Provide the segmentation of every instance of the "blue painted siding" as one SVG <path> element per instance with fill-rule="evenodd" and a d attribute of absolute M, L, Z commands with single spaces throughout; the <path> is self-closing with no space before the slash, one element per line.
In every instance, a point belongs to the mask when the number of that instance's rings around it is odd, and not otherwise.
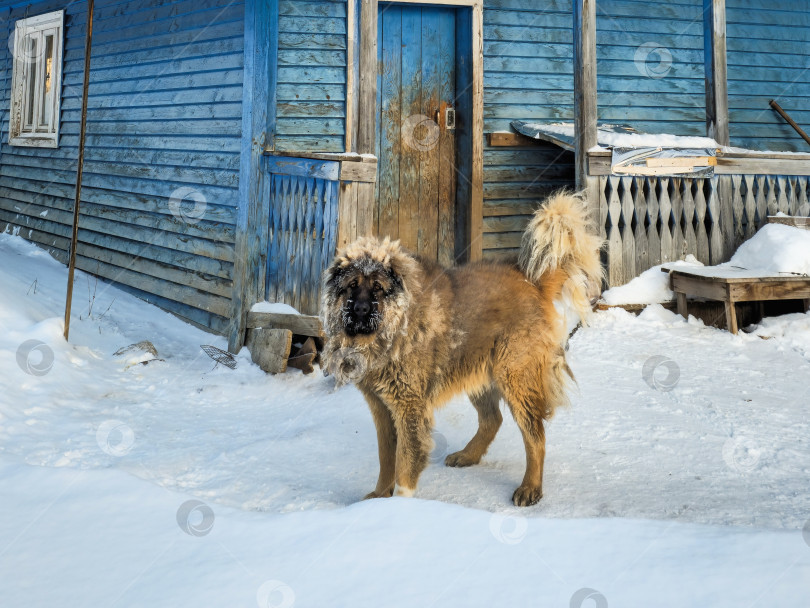
<path fill-rule="evenodd" d="M 240 146 L 243 48 L 243 4 L 226 0 L 145 0 L 124 2 L 97 0 L 94 22 L 86 148 L 77 267 L 117 283 L 201 325 L 223 332 L 230 305 Z M 48 248 L 61 261 L 67 260 L 78 144 L 87 3 L 60 0 L 4 9 L 0 34 L 0 229 L 22 228 L 19 234 Z M 11 63 L 7 40 L 17 18 L 66 8 L 60 143 L 57 150 L 8 146 Z M 182 196 L 184 187 L 203 203 L 195 207 L 189 198 L 177 208 L 171 198 Z"/>
<path fill-rule="evenodd" d="M 278 58 L 277 111 L 275 141 L 275 152 L 313 151 L 344 152 L 347 46 L 347 0 L 279 0 L 278 37 Z"/>
<path fill-rule="evenodd" d="M 810 5 L 804 0 L 784 0 L 773 2 L 762 0 L 727 0 L 727 50 L 730 136 L 731 145 L 755 149 L 810 152 L 810 147 L 767 103 L 773 98 L 806 130 L 810 130 Z"/>
<path fill-rule="evenodd" d="M 703 0 L 682 0 L 652 3 L 648 1 L 602 0 L 597 3 L 597 47 L 598 117 L 601 122 L 628 124 L 642 132 L 705 136 L 705 81 L 703 55 Z"/>
<path fill-rule="evenodd" d="M 571 120 L 573 116 L 572 5 L 570 0 L 484 0 L 484 132 L 511 131 L 509 123 L 517 119 L 544 122 Z M 516 254 L 522 232 L 529 217 L 545 194 L 564 186 L 572 187 L 574 182 L 573 154 L 550 144 L 516 148 L 490 147 L 484 143 L 484 169 L 483 246 L 485 259 L 505 259 Z"/>
<path fill-rule="evenodd" d="M 681 0 L 656 4 L 652 11 L 648 1 L 600 0 L 597 4 L 597 46 L 598 112 L 600 122 L 627 123 L 641 131 L 696 135 L 705 135 L 702 0 Z M 484 7 L 484 132 L 510 130 L 509 122 L 516 119 L 542 122 L 573 121 L 572 4 L 570 0 L 486 0 Z M 484 257 L 494 259 L 514 255 L 529 213 L 546 193 L 562 186 L 574 186 L 573 155 L 550 145 L 533 148 L 484 148 Z"/>

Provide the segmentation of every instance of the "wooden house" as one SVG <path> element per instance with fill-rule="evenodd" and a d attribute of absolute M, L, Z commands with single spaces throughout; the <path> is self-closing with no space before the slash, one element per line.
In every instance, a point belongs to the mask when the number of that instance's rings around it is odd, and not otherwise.
<path fill-rule="evenodd" d="M 808 183 L 810 147 L 767 103 L 776 98 L 799 124 L 810 124 L 810 10 L 801 0 L 676 0 L 662 4 L 629 0 L 408 0 L 96 0 L 92 15 L 92 41 L 77 265 L 197 324 L 227 335 L 232 351 L 242 346 L 248 309 L 258 300 L 282 301 L 310 314 L 318 311 L 321 272 L 338 246 L 364 234 L 391 235 L 421 254 L 445 262 L 507 258 L 515 252 L 523 226 L 543 195 L 564 185 L 586 189 L 597 226 L 608 242 L 605 259 L 611 284 L 620 284 L 653 264 L 692 253 L 708 261 L 720 261 L 773 210 L 808 215 Z M 80 131 L 85 37 L 90 17 L 86 0 L 0 0 L 0 131 L 0 230 L 15 231 L 65 261 L 68 255 Z M 642 132 L 713 137 L 717 143 L 760 152 L 724 151 L 710 176 L 616 174 L 608 150 L 598 147 L 598 123 L 620 123 Z M 570 146 L 529 139 L 512 129 L 515 120 L 537 123 L 571 122 L 577 126 Z"/>

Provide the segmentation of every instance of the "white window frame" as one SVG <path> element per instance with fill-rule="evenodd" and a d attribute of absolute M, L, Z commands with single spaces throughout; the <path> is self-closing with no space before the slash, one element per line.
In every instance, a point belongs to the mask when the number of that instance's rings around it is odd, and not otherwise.
<path fill-rule="evenodd" d="M 58 147 L 60 120 L 64 23 L 64 10 L 59 10 L 28 18 L 18 20 L 15 25 L 9 134 L 8 143 L 14 146 L 43 147 L 54 148 Z M 51 124 L 39 124 L 45 99 L 42 87 L 44 80 L 41 76 L 43 67 L 44 51 L 42 43 L 46 35 L 53 35 L 53 42 L 51 72 Z M 26 124 L 29 109 L 27 92 L 33 83 L 34 89 L 34 108 L 32 113 L 33 119 L 30 124 Z M 37 50 L 32 62 L 27 51 L 30 39 L 37 40 Z"/>

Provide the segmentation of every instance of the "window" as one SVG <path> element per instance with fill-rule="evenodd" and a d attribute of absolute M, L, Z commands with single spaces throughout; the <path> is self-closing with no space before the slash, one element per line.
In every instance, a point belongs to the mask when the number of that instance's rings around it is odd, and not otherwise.
<path fill-rule="evenodd" d="M 9 143 L 17 146 L 58 147 L 64 18 L 64 11 L 56 11 L 17 21 L 14 34 L 13 51 L 14 56 L 12 84 Z"/>

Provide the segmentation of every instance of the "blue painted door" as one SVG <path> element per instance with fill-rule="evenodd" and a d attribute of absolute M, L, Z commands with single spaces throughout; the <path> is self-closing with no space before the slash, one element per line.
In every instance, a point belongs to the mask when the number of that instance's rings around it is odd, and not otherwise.
<path fill-rule="evenodd" d="M 378 234 L 400 239 L 403 245 L 425 257 L 449 266 L 453 263 L 456 183 L 456 148 L 453 107 L 456 96 L 456 9 L 449 8 L 380 3 L 378 19 L 378 49 L 379 61 L 377 115 L 377 152 L 379 163 L 375 220 Z"/>

